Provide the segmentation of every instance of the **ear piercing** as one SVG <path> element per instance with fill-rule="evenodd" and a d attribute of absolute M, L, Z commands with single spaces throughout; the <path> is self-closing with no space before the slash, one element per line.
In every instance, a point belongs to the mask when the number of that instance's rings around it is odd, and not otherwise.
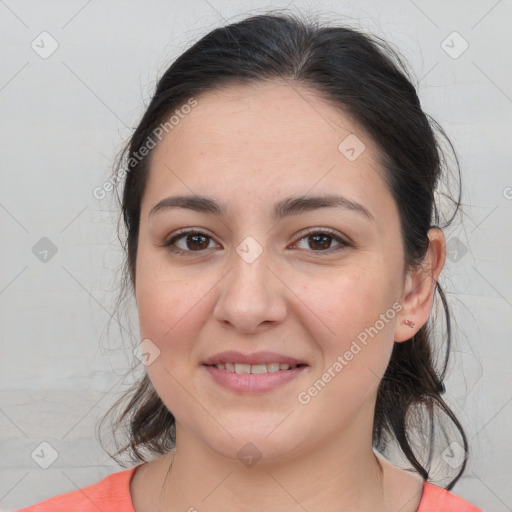
<path fill-rule="evenodd" d="M 403 320 L 402 323 L 410 327 L 410 328 L 414 328 L 415 324 L 415 323 L 410 320 L 406 319 L 407 320 Z"/>

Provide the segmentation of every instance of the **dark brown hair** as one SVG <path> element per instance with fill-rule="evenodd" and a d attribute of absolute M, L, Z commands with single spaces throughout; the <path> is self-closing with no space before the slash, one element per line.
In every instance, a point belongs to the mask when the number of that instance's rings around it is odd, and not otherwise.
<path fill-rule="evenodd" d="M 141 149 L 154 135 L 154 131 L 176 109 L 205 92 L 231 85 L 279 80 L 308 87 L 355 119 L 377 143 L 381 151 L 387 183 L 399 210 L 406 268 L 413 268 L 421 264 L 428 248 L 428 231 L 432 226 L 446 227 L 451 223 L 460 205 L 460 170 L 455 153 L 443 131 L 422 109 L 410 75 L 395 50 L 378 38 L 345 26 L 327 26 L 293 14 L 272 13 L 252 17 L 211 31 L 176 59 L 159 80 L 154 94 L 141 120 L 119 158 L 113 174 L 118 177 L 122 168 L 126 170 L 121 203 L 122 214 L 127 235 L 122 245 L 126 255 L 123 277 L 123 291 L 134 292 L 140 209 L 149 170 L 150 153 L 141 158 Z M 436 422 L 440 422 L 446 440 L 446 424 L 454 426 L 467 453 L 467 441 L 463 428 L 441 396 L 445 391 L 443 380 L 446 371 L 452 338 L 450 314 L 444 293 L 437 282 L 436 287 L 445 315 L 446 333 L 433 333 L 433 315 L 410 340 L 395 344 L 388 367 L 378 389 L 373 430 L 374 447 L 382 451 L 392 442 L 396 442 L 412 466 L 427 480 L 435 445 Z M 156 456 L 168 452 L 175 444 L 175 418 L 161 401 L 145 372 L 140 381 L 119 400 L 107 414 L 127 400 L 130 400 L 114 423 L 114 432 L 122 426 L 128 435 L 128 442 L 113 457 L 128 450 L 134 462 L 147 460 L 142 449 Z M 450 151 L 458 173 L 459 197 L 451 200 L 454 207 L 453 215 L 441 226 L 435 195 L 444 172 L 448 172 L 448 160 L 441 148 L 442 140 Z M 444 356 L 440 370 L 435 367 L 433 344 L 436 340 L 444 344 Z M 450 490 L 463 473 L 466 463 L 465 458 L 457 474 L 446 487 Z M 428 433 L 423 441 L 413 438 L 412 431 Z"/>

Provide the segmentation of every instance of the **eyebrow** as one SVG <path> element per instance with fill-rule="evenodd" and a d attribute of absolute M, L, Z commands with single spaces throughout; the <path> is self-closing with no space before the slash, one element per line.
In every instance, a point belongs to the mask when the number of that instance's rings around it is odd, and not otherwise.
<path fill-rule="evenodd" d="M 340 208 L 360 213 L 369 219 L 375 220 L 370 212 L 362 205 L 341 195 L 327 194 L 328 195 L 310 196 L 288 197 L 274 204 L 272 212 L 272 220 L 277 220 L 291 215 L 295 215 L 314 210 L 324 208 Z M 192 210 L 198 212 L 212 214 L 223 217 L 227 217 L 227 210 L 226 206 L 212 198 L 201 195 L 179 195 L 165 198 L 158 202 L 149 212 L 149 218 L 155 214 L 169 209 L 180 208 Z"/>

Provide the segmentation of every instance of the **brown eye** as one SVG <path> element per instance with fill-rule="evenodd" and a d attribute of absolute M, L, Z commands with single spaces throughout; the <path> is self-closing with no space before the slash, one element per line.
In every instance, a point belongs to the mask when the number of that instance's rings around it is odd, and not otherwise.
<path fill-rule="evenodd" d="M 307 237 L 310 241 L 308 246 L 313 249 L 329 249 L 333 239 L 333 237 L 329 235 L 322 235 L 314 235 Z"/>
<path fill-rule="evenodd" d="M 180 233 L 161 245 L 166 247 L 172 252 L 182 255 L 193 255 L 193 253 L 201 253 L 210 248 L 210 243 L 214 239 L 201 231 L 182 230 L 177 233 Z M 294 245 L 297 246 L 307 240 L 305 247 L 297 247 L 308 250 L 309 252 L 326 253 L 330 253 L 344 248 L 351 245 L 333 232 L 329 230 L 320 230 L 311 230 Z M 333 248 L 333 242 L 337 243 Z"/>
<path fill-rule="evenodd" d="M 193 248 L 206 249 L 209 244 L 207 236 L 200 234 L 195 234 L 193 235 L 185 235 L 186 244 L 188 249 L 195 249 Z"/>
<path fill-rule="evenodd" d="M 332 252 L 343 248 L 349 244 L 340 237 L 330 231 L 316 231 L 310 232 L 299 240 L 296 245 L 307 240 L 305 248 L 315 252 Z M 332 248 L 333 241 L 338 244 Z"/>
<path fill-rule="evenodd" d="M 162 245 L 166 247 L 172 252 L 180 254 L 187 254 L 204 251 L 209 248 L 210 243 L 213 239 L 210 236 L 198 231 L 181 231 L 178 235 L 173 237 Z"/>

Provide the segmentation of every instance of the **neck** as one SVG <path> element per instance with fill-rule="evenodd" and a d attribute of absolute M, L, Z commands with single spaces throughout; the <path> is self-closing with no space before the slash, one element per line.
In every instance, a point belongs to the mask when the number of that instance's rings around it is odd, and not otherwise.
<path fill-rule="evenodd" d="M 323 440 L 323 448 L 318 446 L 307 452 L 286 461 L 270 462 L 263 459 L 252 467 L 246 467 L 239 461 L 220 455 L 198 441 L 191 432 L 177 427 L 176 451 L 165 455 L 167 469 L 160 483 L 160 492 L 157 498 L 159 507 L 169 510 L 234 511 L 274 511 L 299 507 L 304 510 L 316 510 L 344 512 L 383 508 L 384 498 L 384 480 L 382 464 L 373 451 L 370 438 L 359 438 L 360 442 L 354 443 L 353 433 L 347 433 L 345 442 L 338 437 L 335 443 L 327 443 Z"/>

